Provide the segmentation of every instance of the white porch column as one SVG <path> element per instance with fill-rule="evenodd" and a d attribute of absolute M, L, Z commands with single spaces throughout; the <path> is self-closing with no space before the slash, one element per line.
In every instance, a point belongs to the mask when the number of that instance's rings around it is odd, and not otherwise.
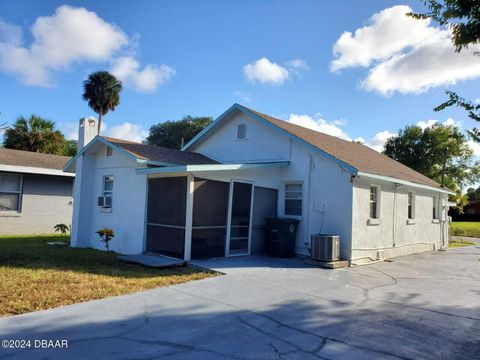
<path fill-rule="evenodd" d="M 191 245 L 192 235 L 193 213 L 193 206 L 194 184 L 194 178 L 192 174 L 187 175 L 186 204 L 186 221 L 185 225 L 184 258 L 185 261 L 189 261 L 191 258 Z"/>

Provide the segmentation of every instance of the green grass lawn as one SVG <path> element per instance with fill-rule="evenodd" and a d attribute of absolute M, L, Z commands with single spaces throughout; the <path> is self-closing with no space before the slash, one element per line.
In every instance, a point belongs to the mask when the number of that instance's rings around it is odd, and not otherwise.
<path fill-rule="evenodd" d="M 475 245 L 475 243 L 464 238 L 460 239 L 451 239 L 449 242 L 448 247 L 453 248 L 468 246 Z"/>
<path fill-rule="evenodd" d="M 112 252 L 108 253 L 92 249 L 70 248 L 66 246 L 48 246 L 46 242 L 59 241 L 68 242 L 68 237 L 56 236 L 25 236 L 21 237 L 0 237 L 0 307 L 0 316 L 11 315 L 50 308 L 89 300 L 125 294 L 151 288 L 170 285 L 215 276 L 213 272 L 201 271 L 185 267 L 168 269 L 157 269 L 122 262 L 117 259 L 117 254 Z"/>
<path fill-rule="evenodd" d="M 480 222 L 454 222 L 450 223 L 451 230 L 451 234 L 454 236 L 478 237 L 480 237 Z"/>

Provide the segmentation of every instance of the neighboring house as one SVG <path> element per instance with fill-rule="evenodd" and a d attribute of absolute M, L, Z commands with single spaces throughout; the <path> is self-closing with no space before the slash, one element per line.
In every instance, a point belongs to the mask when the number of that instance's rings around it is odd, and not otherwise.
<path fill-rule="evenodd" d="M 63 156 L 0 148 L 0 235 L 39 234 L 53 233 L 55 225 L 61 223 L 70 225 L 72 213 L 72 195 L 74 174 L 62 172 L 62 168 L 72 158 Z"/>
<path fill-rule="evenodd" d="M 476 222 L 480 221 L 480 200 L 469 200 L 469 204 L 463 207 L 463 213 L 460 213 L 456 206 L 451 207 L 449 213 L 452 218 L 452 221 L 459 221 Z"/>
<path fill-rule="evenodd" d="M 264 219 L 273 216 L 290 217 L 300 220 L 295 252 L 308 256 L 311 235 L 319 233 L 339 234 L 341 239 L 341 257 L 358 263 L 447 247 L 448 226 L 446 212 L 448 191 L 432 180 L 362 144 L 343 140 L 274 118 L 235 104 L 185 146 L 182 151 L 162 148 L 99 136 L 93 137 L 97 123 L 90 119 L 88 127 L 81 121 L 79 145 L 89 143 L 65 166 L 64 171 L 76 171 L 72 240 L 72 246 L 102 248 L 96 230 L 103 227 L 112 227 L 117 235 L 110 244 L 115 251 L 130 254 L 146 252 L 163 254 L 188 260 L 199 258 L 244 255 L 262 252 L 264 248 Z"/>

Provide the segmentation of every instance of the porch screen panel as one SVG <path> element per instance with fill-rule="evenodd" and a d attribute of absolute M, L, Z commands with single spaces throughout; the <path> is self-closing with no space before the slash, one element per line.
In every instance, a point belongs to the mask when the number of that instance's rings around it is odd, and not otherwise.
<path fill-rule="evenodd" d="M 186 216 L 186 201 L 187 181 L 187 177 L 170 177 L 168 178 L 157 178 L 149 179 L 148 184 L 147 232 L 147 242 L 146 250 L 149 252 L 158 253 L 184 259 L 185 222 Z"/>
<path fill-rule="evenodd" d="M 162 226 L 149 225 L 147 227 L 147 252 L 156 253 L 178 258 L 183 259 L 184 257 L 184 249 L 185 229 L 175 228 L 170 228 Z"/>
<path fill-rule="evenodd" d="M 192 241 L 191 250 L 191 259 L 197 259 L 204 258 L 221 257 L 225 256 L 226 232 L 227 226 L 229 188 L 229 183 L 198 178 L 194 178 L 194 183 Z"/>

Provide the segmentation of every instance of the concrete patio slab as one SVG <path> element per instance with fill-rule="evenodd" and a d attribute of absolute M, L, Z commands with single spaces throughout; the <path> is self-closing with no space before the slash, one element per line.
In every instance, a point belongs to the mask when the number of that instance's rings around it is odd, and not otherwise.
<path fill-rule="evenodd" d="M 480 352 L 480 245 L 397 258 L 392 262 L 334 270 L 322 269 L 306 265 L 297 259 L 277 259 L 257 257 L 205 261 L 200 263 L 227 275 L 197 281 L 43 311 L 0 319 L 0 339 L 68 339 L 68 349 L 0 349 L 0 359 L 81 359 L 88 358 L 113 359 L 374 359 L 477 359 Z"/>
<path fill-rule="evenodd" d="M 133 255 L 124 255 L 118 256 L 118 259 L 126 262 L 135 263 L 150 267 L 163 268 L 167 268 L 174 267 L 183 266 L 187 263 L 185 261 L 164 256 L 159 255 L 147 254 L 137 254 Z"/>

